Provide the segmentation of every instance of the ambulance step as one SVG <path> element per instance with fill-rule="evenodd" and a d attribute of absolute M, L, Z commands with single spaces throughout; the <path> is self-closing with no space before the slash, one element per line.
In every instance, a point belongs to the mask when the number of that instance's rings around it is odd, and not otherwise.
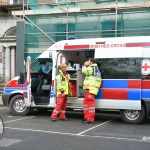
<path fill-rule="evenodd" d="M 32 97 L 32 102 L 33 100 L 35 104 L 38 105 L 48 105 L 49 103 L 49 99 L 51 99 L 46 97 L 40 96 L 42 97 Z"/>
<path fill-rule="evenodd" d="M 34 103 L 37 105 L 49 105 L 49 103 Z"/>

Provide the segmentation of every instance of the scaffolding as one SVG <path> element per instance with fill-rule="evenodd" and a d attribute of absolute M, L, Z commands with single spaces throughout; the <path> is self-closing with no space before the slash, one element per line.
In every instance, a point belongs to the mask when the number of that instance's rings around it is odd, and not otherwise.
<path fill-rule="evenodd" d="M 26 21 L 26 37 L 25 44 L 26 52 L 29 53 L 35 50 L 37 51 L 41 49 L 45 50 L 47 48 L 52 44 L 57 41 L 66 39 L 69 37 L 81 38 L 114 37 L 137 36 L 150 35 L 150 8 L 149 10 L 150 4 L 149 0 L 96 0 L 36 0 L 27 0 L 24 4 L 24 8 L 28 8 L 21 11 L 12 12 L 16 16 L 25 16 L 23 17 Z"/>

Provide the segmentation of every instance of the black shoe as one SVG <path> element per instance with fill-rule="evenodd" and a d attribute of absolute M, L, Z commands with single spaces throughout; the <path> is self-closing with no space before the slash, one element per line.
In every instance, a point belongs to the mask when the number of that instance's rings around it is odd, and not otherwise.
<path fill-rule="evenodd" d="M 92 121 L 89 121 L 87 120 L 82 122 L 85 124 L 94 124 L 96 122 Z"/>
<path fill-rule="evenodd" d="M 69 121 L 69 118 L 59 118 L 59 120 L 64 121 Z"/>
<path fill-rule="evenodd" d="M 84 122 L 88 120 L 87 119 L 83 119 L 80 121 Z"/>
<path fill-rule="evenodd" d="M 55 118 L 51 118 L 51 120 L 52 122 L 56 122 L 58 120 Z"/>

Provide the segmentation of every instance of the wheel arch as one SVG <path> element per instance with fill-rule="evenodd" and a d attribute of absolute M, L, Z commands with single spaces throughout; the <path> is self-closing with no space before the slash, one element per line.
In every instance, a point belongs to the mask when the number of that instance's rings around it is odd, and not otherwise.
<path fill-rule="evenodd" d="M 143 107 L 144 106 L 146 111 L 146 115 L 147 117 L 150 116 L 150 99 L 148 102 L 146 99 L 142 99 L 141 102 L 142 105 L 143 103 Z"/>
<path fill-rule="evenodd" d="M 8 105 L 9 105 L 12 98 L 17 95 L 24 95 L 21 93 L 13 93 L 9 98 L 7 106 Z"/>

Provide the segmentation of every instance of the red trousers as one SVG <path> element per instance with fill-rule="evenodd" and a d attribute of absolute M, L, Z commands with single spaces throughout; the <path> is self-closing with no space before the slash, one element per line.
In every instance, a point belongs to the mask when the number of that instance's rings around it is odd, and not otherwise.
<path fill-rule="evenodd" d="M 67 103 L 68 95 L 63 96 L 61 93 L 60 95 L 58 95 L 57 99 L 57 103 L 55 107 L 51 116 L 51 118 L 57 118 L 59 114 L 59 118 L 66 118 L 65 114 L 66 112 L 66 107 Z"/>
<path fill-rule="evenodd" d="M 89 90 L 86 90 L 85 99 L 84 97 L 83 106 L 84 119 L 89 120 L 87 121 L 92 121 L 93 123 L 95 116 L 95 95 L 90 93 L 89 94 Z"/>

